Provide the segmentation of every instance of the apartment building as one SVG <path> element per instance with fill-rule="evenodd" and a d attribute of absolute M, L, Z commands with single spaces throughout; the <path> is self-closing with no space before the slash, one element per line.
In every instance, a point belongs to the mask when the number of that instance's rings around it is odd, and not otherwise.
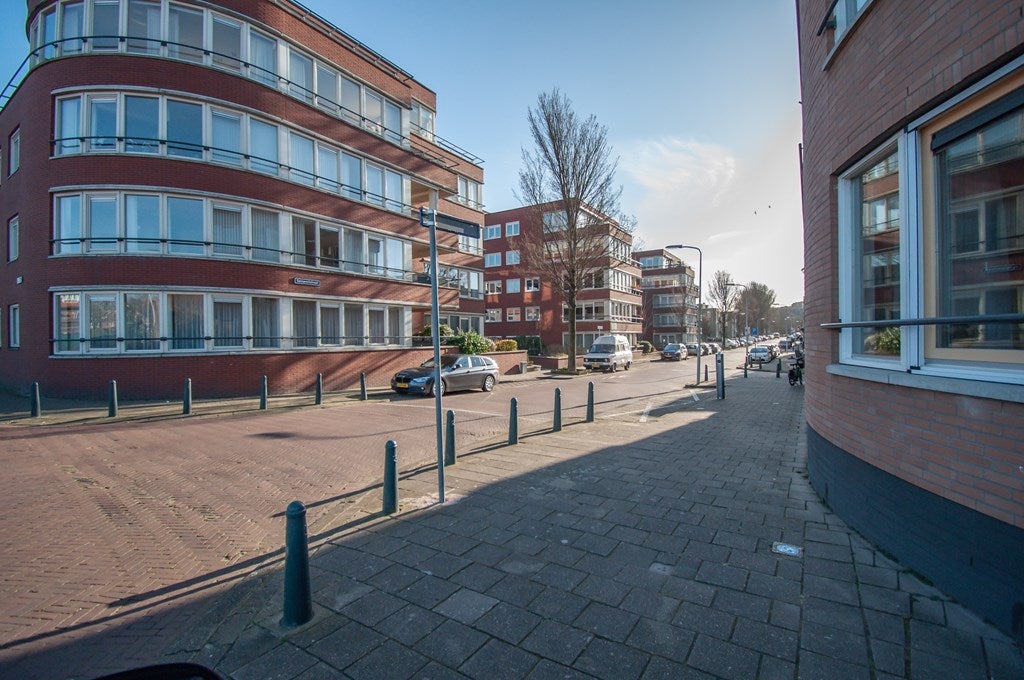
<path fill-rule="evenodd" d="M 194 377 L 202 395 L 253 394 L 263 374 L 276 392 L 308 389 L 321 372 L 329 389 L 356 385 L 360 373 L 387 375 L 427 320 L 430 307 L 430 281 L 424 274 L 429 232 L 418 223 L 418 208 L 432 206 L 463 219 L 482 223 L 482 161 L 435 133 L 437 95 L 413 76 L 300 4 L 289 0 L 28 0 L 26 26 L 31 48 L 24 80 L 0 99 L 0 211 L 7 226 L 0 289 L 0 385 L 23 392 L 37 381 L 48 396 L 101 396 L 112 378 L 132 398 L 178 397 L 185 377 Z M 481 244 L 438 231 L 439 257 L 445 279 L 439 298 L 444 312 L 483 320 Z"/>
<path fill-rule="evenodd" d="M 536 338 L 545 347 L 567 347 L 573 340 L 569 337 L 568 310 L 560 294 L 542 271 L 530 269 L 523 256 L 527 240 L 539 243 L 546 239 L 559 239 L 565 223 L 565 213 L 554 204 L 529 206 L 487 214 L 483 232 L 486 335 L 493 338 Z M 578 296 L 575 343 L 578 348 L 589 348 L 595 337 L 608 334 L 624 334 L 634 346 L 642 337 L 642 299 L 640 285 L 640 269 L 631 256 L 632 235 L 622 229 L 615 220 L 595 214 L 585 207 L 584 213 L 591 224 L 587 227 L 603 239 L 603 256 L 597 259 L 593 271 L 588 275 L 585 288 Z"/>
<path fill-rule="evenodd" d="M 866 537 L 1019 640 L 1024 640 L 1024 347 L 1024 37 L 1019 3 L 970 0 L 922 4 L 889 0 L 799 0 L 798 12 L 804 136 L 805 298 L 807 455 L 811 482 L 832 508 Z"/>
<path fill-rule="evenodd" d="M 643 293 L 643 338 L 659 348 L 671 343 L 696 343 L 698 336 L 697 322 L 698 292 L 693 269 L 674 253 L 664 249 L 639 251 L 632 255 L 640 265 L 642 272 L 641 284 Z"/>

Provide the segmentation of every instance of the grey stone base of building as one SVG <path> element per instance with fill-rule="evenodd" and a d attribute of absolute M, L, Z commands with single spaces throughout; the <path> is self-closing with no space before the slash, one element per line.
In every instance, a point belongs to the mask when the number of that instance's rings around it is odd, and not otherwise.
<path fill-rule="evenodd" d="M 870 541 L 1018 641 L 1024 641 L 1024 530 L 1003 522 L 931 493 L 879 469 L 842 450 L 808 426 L 807 431 L 807 466 L 812 486 L 838 515 Z"/>

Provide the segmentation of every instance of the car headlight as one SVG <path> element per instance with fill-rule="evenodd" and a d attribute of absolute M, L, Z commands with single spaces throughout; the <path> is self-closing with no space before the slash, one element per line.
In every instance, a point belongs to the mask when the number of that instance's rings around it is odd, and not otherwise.
<path fill-rule="evenodd" d="M 431 378 L 424 376 L 422 377 L 416 377 L 409 381 L 411 385 L 412 384 L 420 385 L 429 382 Z"/>

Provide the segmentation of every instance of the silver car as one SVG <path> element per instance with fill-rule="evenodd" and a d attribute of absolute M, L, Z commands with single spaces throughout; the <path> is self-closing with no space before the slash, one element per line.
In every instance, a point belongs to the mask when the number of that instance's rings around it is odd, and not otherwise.
<path fill-rule="evenodd" d="M 498 380 L 500 371 L 495 361 L 489 357 L 476 355 L 457 354 L 441 356 L 441 394 L 454 390 L 471 389 L 480 389 L 486 392 L 492 391 Z M 396 373 L 391 380 L 391 388 L 398 393 L 415 393 L 433 396 L 435 371 L 434 362 L 432 358 L 424 362 L 419 367 L 404 369 Z"/>

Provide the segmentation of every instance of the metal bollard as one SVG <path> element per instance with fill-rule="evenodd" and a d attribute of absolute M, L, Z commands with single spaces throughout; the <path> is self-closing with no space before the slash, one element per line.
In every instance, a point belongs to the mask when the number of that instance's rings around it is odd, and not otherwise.
<path fill-rule="evenodd" d="M 306 521 L 306 507 L 299 501 L 293 501 L 286 509 L 286 550 L 284 572 L 284 612 L 279 624 L 285 628 L 292 628 L 306 623 L 312 619 L 313 615 L 308 554 L 308 545 Z"/>
<path fill-rule="evenodd" d="M 446 433 L 445 438 L 444 461 L 444 466 L 454 465 L 456 461 L 455 426 L 455 415 L 453 410 L 448 410 L 446 420 Z"/>
<path fill-rule="evenodd" d="M 594 382 L 588 382 L 588 394 L 586 410 L 586 422 L 594 422 Z"/>
<path fill-rule="evenodd" d="M 118 414 L 118 400 L 116 380 L 109 380 L 108 409 L 108 417 L 116 417 Z"/>
<path fill-rule="evenodd" d="M 184 383 L 183 406 L 182 411 L 183 415 L 190 415 L 192 412 L 192 382 L 191 378 L 186 378 Z"/>
<path fill-rule="evenodd" d="M 509 436 L 508 441 L 509 445 L 513 445 L 518 444 L 518 398 L 512 397 L 510 404 L 509 429 Z"/>
<path fill-rule="evenodd" d="M 716 353 L 716 383 L 717 399 L 721 400 L 725 399 L 724 358 L 724 354 L 720 353 Z"/>
<path fill-rule="evenodd" d="M 267 375 L 261 376 L 260 391 L 260 410 L 266 410 L 268 406 L 268 384 Z"/>
<path fill-rule="evenodd" d="M 554 432 L 558 432 L 562 430 L 561 411 L 561 393 L 560 388 L 555 388 L 554 395 L 554 401 L 553 424 L 552 429 Z"/>
<path fill-rule="evenodd" d="M 34 381 L 32 388 L 30 410 L 31 417 L 41 417 L 41 404 L 39 383 Z"/>
<path fill-rule="evenodd" d="M 323 376 L 321 372 L 318 372 L 316 377 L 315 394 L 315 405 L 322 405 L 323 401 Z"/>
<path fill-rule="evenodd" d="M 748 364 L 749 363 L 745 362 L 743 368 L 743 374 L 744 378 L 748 378 Z"/>
<path fill-rule="evenodd" d="M 365 372 L 360 372 L 360 399 L 364 401 L 367 400 L 367 394 L 366 383 Z"/>
<path fill-rule="evenodd" d="M 708 382 L 708 366 L 706 363 L 704 366 L 704 382 Z"/>
<path fill-rule="evenodd" d="M 778 360 L 777 364 L 776 377 L 777 379 L 781 377 L 781 356 Z"/>
<path fill-rule="evenodd" d="M 385 514 L 393 514 L 397 512 L 398 506 L 397 463 L 397 443 L 393 440 L 388 440 L 386 444 L 385 455 L 384 484 L 383 482 L 383 503 L 382 512 Z"/>

